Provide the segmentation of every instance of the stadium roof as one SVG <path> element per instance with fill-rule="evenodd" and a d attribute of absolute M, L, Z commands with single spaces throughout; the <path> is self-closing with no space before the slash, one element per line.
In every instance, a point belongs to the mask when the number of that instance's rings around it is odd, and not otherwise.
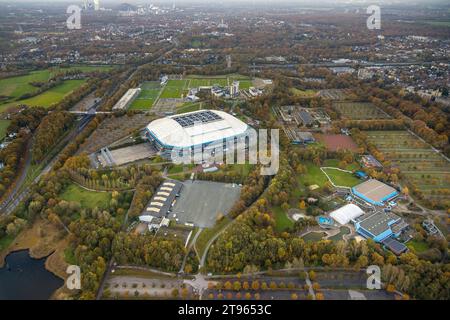
<path fill-rule="evenodd" d="M 152 121 L 147 127 L 148 132 L 163 145 L 168 148 L 188 148 L 194 146 L 202 145 L 244 134 L 248 128 L 248 125 L 231 115 L 222 111 L 214 110 L 201 110 L 167 117 Z"/>
<path fill-rule="evenodd" d="M 330 216 L 340 224 L 343 225 L 348 223 L 358 217 L 364 214 L 364 211 L 360 208 L 354 204 L 348 204 L 330 213 Z"/>

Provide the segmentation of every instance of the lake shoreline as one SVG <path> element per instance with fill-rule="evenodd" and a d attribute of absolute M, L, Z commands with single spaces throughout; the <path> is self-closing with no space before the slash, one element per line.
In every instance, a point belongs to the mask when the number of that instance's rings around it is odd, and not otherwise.
<path fill-rule="evenodd" d="M 46 270 L 64 281 L 64 285 L 54 291 L 49 299 L 62 299 L 67 298 L 70 294 L 65 285 L 67 275 L 65 271 L 68 265 L 64 259 L 64 249 L 68 246 L 68 241 L 65 236 L 61 238 L 61 231 L 50 223 L 39 219 L 30 227 L 22 231 L 4 251 L 0 253 L 0 268 L 4 267 L 6 261 L 6 257 L 11 254 L 20 251 L 27 250 L 31 259 L 41 259 L 45 258 L 45 262 L 44 266 Z M 46 235 L 41 236 L 42 232 Z"/>

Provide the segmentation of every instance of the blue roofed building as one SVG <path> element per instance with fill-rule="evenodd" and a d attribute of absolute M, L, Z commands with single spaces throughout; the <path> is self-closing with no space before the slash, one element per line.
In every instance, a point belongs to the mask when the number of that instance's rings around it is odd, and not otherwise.
<path fill-rule="evenodd" d="M 390 237 L 398 237 L 401 233 L 408 225 L 402 218 L 390 212 L 375 212 L 375 213 L 368 215 L 363 216 L 355 222 L 355 228 L 358 233 L 362 236 L 366 238 L 370 238 L 379 243 L 386 239 Z"/>

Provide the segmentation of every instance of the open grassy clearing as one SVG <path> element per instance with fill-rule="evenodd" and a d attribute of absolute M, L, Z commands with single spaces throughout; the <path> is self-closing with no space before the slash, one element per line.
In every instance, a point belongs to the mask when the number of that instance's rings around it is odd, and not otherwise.
<path fill-rule="evenodd" d="M 289 219 L 286 213 L 281 207 L 277 206 L 278 207 L 272 207 L 272 211 L 274 215 L 275 221 L 275 229 L 277 232 L 281 232 L 291 227 L 293 227 L 294 223 L 291 219 Z"/>
<path fill-rule="evenodd" d="M 298 97 L 309 98 L 313 97 L 317 95 L 317 91 L 313 90 L 302 90 L 295 88 L 291 88 L 290 90 L 294 95 Z"/>
<path fill-rule="evenodd" d="M 49 107 L 55 104 L 60 102 L 65 97 L 70 94 L 86 82 L 86 80 L 68 80 L 63 83 L 40 94 L 31 98 L 19 101 L 21 104 L 25 104 L 31 106 L 36 106 Z"/>
<path fill-rule="evenodd" d="M 350 173 L 344 172 L 336 169 L 332 169 L 328 168 L 327 169 L 323 169 L 328 175 L 335 185 L 348 187 L 352 187 L 360 183 L 361 183 L 361 181 Z"/>
<path fill-rule="evenodd" d="M 11 121 L 7 120 L 0 120 L 0 142 L 6 135 L 6 131 Z"/>
<path fill-rule="evenodd" d="M 343 240 L 343 236 L 349 234 L 350 234 L 350 229 L 347 227 L 340 227 L 340 232 L 337 234 L 328 238 L 328 240 L 337 241 Z"/>
<path fill-rule="evenodd" d="M 390 117 L 382 111 L 373 104 L 369 102 L 353 102 L 337 101 L 332 104 L 334 109 L 339 112 L 342 117 L 348 119 L 360 120 L 373 119 L 386 119 Z"/>
<path fill-rule="evenodd" d="M 422 241 L 410 240 L 407 244 L 407 246 L 408 248 L 413 250 L 417 253 L 423 252 L 429 249 L 429 248 L 428 244 L 424 241 Z"/>
<path fill-rule="evenodd" d="M 328 180 L 326 176 L 319 167 L 337 167 L 339 162 L 337 159 L 329 159 L 325 160 L 321 166 L 316 165 L 311 162 L 304 163 L 307 169 L 307 173 L 297 176 L 300 183 L 307 186 L 317 184 L 321 189 Z M 352 175 L 352 173 L 343 172 L 338 170 L 332 169 L 324 169 L 330 177 L 335 185 L 346 186 L 351 187 L 361 182 L 361 181 Z M 352 171 L 356 170 L 360 167 L 356 164 L 349 164 L 344 170 Z"/>
<path fill-rule="evenodd" d="M 177 109 L 177 114 L 191 112 L 196 111 L 201 109 L 201 103 L 193 102 L 187 102 Z"/>
<path fill-rule="evenodd" d="M 408 182 L 414 185 L 430 199 L 443 200 L 448 199 L 448 195 L 442 194 L 441 190 L 450 188 L 450 163 L 439 154 L 434 151 L 425 143 L 406 131 L 367 131 L 369 141 L 375 144 L 380 151 L 391 161 L 393 165 L 398 167 Z"/>
<path fill-rule="evenodd" d="M 2 79 L 0 79 L 0 96 L 7 96 L 12 99 L 16 99 L 23 95 L 27 93 L 31 93 L 35 92 L 39 89 L 31 85 L 30 83 L 35 82 L 47 82 L 51 78 L 59 73 L 71 71 L 78 70 L 85 72 L 94 71 L 107 71 L 113 68 L 110 66 L 80 66 L 82 65 L 65 68 L 61 68 L 55 67 L 43 70 L 36 71 L 32 71 L 26 75 L 18 76 Z"/>
<path fill-rule="evenodd" d="M 215 224 L 214 227 L 210 228 L 206 228 L 202 230 L 195 244 L 195 247 L 200 257 L 203 255 L 204 251 L 205 250 L 208 243 L 213 236 L 219 232 L 228 225 L 232 221 L 227 218 L 223 218 L 223 219 Z"/>
<path fill-rule="evenodd" d="M 314 242 L 320 241 L 326 234 L 325 232 L 309 232 L 302 237 L 305 241 Z"/>
<path fill-rule="evenodd" d="M 62 200 L 71 201 L 76 201 L 80 203 L 82 207 L 87 208 L 96 208 L 94 207 L 103 208 L 107 208 L 110 202 L 111 198 L 111 194 L 107 192 L 95 192 L 84 189 L 74 184 L 70 184 L 64 191 L 60 196 Z"/>

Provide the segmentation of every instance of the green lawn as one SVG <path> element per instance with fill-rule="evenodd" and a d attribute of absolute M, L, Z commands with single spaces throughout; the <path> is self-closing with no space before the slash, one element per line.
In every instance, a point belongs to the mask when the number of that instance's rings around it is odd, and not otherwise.
<path fill-rule="evenodd" d="M 182 106 L 177 109 L 177 114 L 190 112 L 199 110 L 201 106 L 201 104 L 196 102 L 187 102 L 182 105 Z"/>
<path fill-rule="evenodd" d="M 290 90 L 295 96 L 300 97 L 308 98 L 313 97 L 317 94 L 317 91 L 313 90 L 302 90 L 295 88 L 291 88 Z"/>
<path fill-rule="evenodd" d="M 8 99 L 0 103 L 0 112 L 12 106 L 16 105 L 16 100 L 25 94 L 37 92 L 38 88 L 29 84 L 33 82 L 47 82 L 52 77 L 59 73 L 76 70 L 80 70 L 85 72 L 94 71 L 107 71 L 113 68 L 112 66 L 87 66 L 80 65 L 78 66 L 73 66 L 66 68 L 55 67 L 37 71 L 31 71 L 26 75 L 18 76 L 2 79 L 0 81 L 0 96 L 8 97 Z M 61 88 L 54 88 L 58 94 L 58 90 L 66 90 L 68 85 L 70 88 L 70 81 L 69 84 Z M 55 97 L 45 97 L 39 99 L 45 99 L 52 99 Z"/>
<path fill-rule="evenodd" d="M 1 252 L 10 246 L 10 244 L 14 241 L 15 237 L 11 235 L 7 235 L 1 238 L 0 239 L 0 252 Z"/>
<path fill-rule="evenodd" d="M 185 90 L 187 90 L 187 87 L 189 80 L 169 80 L 164 88 L 163 92 L 162 92 L 160 97 L 165 99 L 166 98 L 181 98 L 181 97 Z"/>
<path fill-rule="evenodd" d="M 64 260 L 68 263 L 74 265 L 76 264 L 76 258 L 75 260 L 74 250 L 69 245 L 64 251 Z"/>
<path fill-rule="evenodd" d="M 418 253 L 423 252 L 429 249 L 429 248 L 428 244 L 424 241 L 421 241 L 411 240 L 407 243 L 407 247 L 410 249 L 414 249 L 413 250 Z"/>
<path fill-rule="evenodd" d="M 219 232 L 228 225 L 232 221 L 227 218 L 223 218 L 221 221 L 217 222 L 216 223 L 212 228 L 206 228 L 201 231 L 201 233 L 197 239 L 195 246 L 197 250 L 199 255 L 202 256 L 207 244 L 212 237 Z"/>
<path fill-rule="evenodd" d="M 320 241 L 325 235 L 326 237 L 326 233 L 322 232 L 312 232 L 308 233 L 302 237 L 305 241 L 315 242 Z"/>
<path fill-rule="evenodd" d="M 315 165 L 311 162 L 307 162 L 303 165 L 305 165 L 307 169 L 307 173 L 299 176 L 299 181 L 307 186 L 316 184 L 320 187 L 323 187 L 328 180 L 319 167 Z"/>
<path fill-rule="evenodd" d="M 276 226 L 275 224 L 275 229 L 277 232 L 281 232 L 293 226 L 294 222 L 288 218 L 287 214 L 284 211 L 281 207 L 277 206 L 278 207 L 272 207 L 272 212 L 273 210 Z"/>
<path fill-rule="evenodd" d="M 68 201 L 75 201 L 80 202 L 81 206 L 85 208 L 96 208 L 94 207 L 103 208 L 107 208 L 110 202 L 111 198 L 111 194 L 107 192 L 95 192 L 86 190 L 74 184 L 70 184 L 66 189 L 60 196 L 61 199 Z"/>
<path fill-rule="evenodd" d="M 8 127 L 11 121 L 7 120 L 0 120 L 0 142 L 6 135 L 6 130 Z"/>
<path fill-rule="evenodd" d="M 353 174 L 334 169 L 324 169 L 324 170 L 328 175 L 335 185 L 340 186 L 352 187 L 362 182 L 361 181 L 361 180 L 353 176 Z"/>
<path fill-rule="evenodd" d="M 348 234 L 350 233 L 350 229 L 347 227 L 341 227 L 339 233 L 333 236 L 328 238 L 329 240 L 336 241 L 342 240 L 344 235 Z"/>
<path fill-rule="evenodd" d="M 328 180 L 325 174 L 321 171 L 319 166 L 317 166 L 311 162 L 307 162 L 303 164 L 307 167 L 307 173 L 299 176 L 299 182 L 307 186 L 315 184 L 322 188 Z M 330 169 L 324 169 L 336 185 L 339 185 L 351 187 L 361 182 L 360 180 L 353 176 L 353 174 L 344 172 L 338 170 Z M 322 167 L 337 167 L 340 160 L 334 159 L 328 159 L 323 162 Z M 350 164 L 344 169 L 351 171 L 357 170 L 360 167 L 356 164 Z"/>
<path fill-rule="evenodd" d="M 49 107 L 54 104 L 59 103 L 63 98 L 71 93 L 82 85 L 87 81 L 85 80 L 68 80 L 63 83 L 40 94 L 31 98 L 19 101 L 24 104 L 31 106 L 36 106 Z"/>
<path fill-rule="evenodd" d="M 146 110 L 151 108 L 154 104 L 159 95 L 161 88 L 159 82 L 155 81 L 150 81 L 148 82 L 144 82 L 141 87 L 141 91 L 137 98 L 131 104 L 129 110 Z"/>

